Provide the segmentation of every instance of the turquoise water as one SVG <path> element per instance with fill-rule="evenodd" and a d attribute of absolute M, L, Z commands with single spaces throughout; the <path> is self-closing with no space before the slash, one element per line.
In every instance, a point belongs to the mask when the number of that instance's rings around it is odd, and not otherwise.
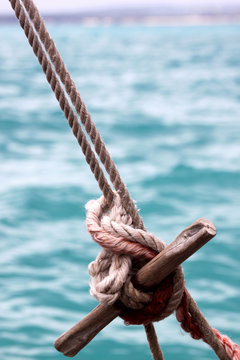
<path fill-rule="evenodd" d="M 183 265 L 187 287 L 212 325 L 228 335 L 236 342 L 240 343 L 240 271 L 240 120 L 240 26 L 198 27 L 142 27 L 138 26 L 84 27 L 76 25 L 52 26 L 49 29 L 127 185 L 133 198 L 137 200 L 146 227 L 169 244 L 182 229 L 201 217 L 207 217 L 216 224 L 218 235 Z M 96 183 L 64 118 L 21 29 L 14 25 L 0 27 L 0 217 L 0 264 L 0 357 L 4 360 L 55 360 L 64 358 L 52 345 L 54 339 L 86 315 L 97 303 L 89 294 L 87 265 L 96 255 L 99 249 L 86 233 L 84 205 L 87 201 L 100 195 Z M 76 358 L 81 359 L 150 359 L 143 327 L 125 327 L 118 318 L 90 343 Z M 195 341 L 181 331 L 175 317 L 171 317 L 155 325 L 166 359 L 216 359 L 211 350 L 200 341 Z"/>

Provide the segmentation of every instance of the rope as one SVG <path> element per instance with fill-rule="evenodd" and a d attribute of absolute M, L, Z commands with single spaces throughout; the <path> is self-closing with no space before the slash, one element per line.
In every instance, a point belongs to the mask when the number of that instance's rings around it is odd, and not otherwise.
<path fill-rule="evenodd" d="M 81 148 L 87 162 L 97 181 L 99 186 L 103 193 L 108 203 L 111 204 L 113 199 L 113 192 L 106 179 L 105 176 L 87 139 L 79 124 L 78 120 L 69 103 L 57 77 L 52 68 L 51 64 L 41 46 L 41 44 L 37 35 L 32 28 L 25 11 L 19 0 L 10 0 L 11 4 L 13 8 L 21 26 L 22 27 L 29 42 L 46 76 L 47 80 L 51 87 L 68 122 Z"/>
<path fill-rule="evenodd" d="M 54 43 L 49 34 L 39 13 L 32 0 L 9 0 L 23 30 L 40 64 L 66 118 L 82 150 L 86 160 L 98 183 L 99 187 L 103 193 L 106 203 L 109 208 L 113 205 L 114 193 L 105 176 L 91 147 L 67 98 L 67 94 L 94 146 L 96 153 L 104 166 L 115 189 L 119 195 L 123 209 L 129 214 L 132 220 L 132 228 L 136 228 L 145 231 L 144 225 L 124 183 L 121 178 L 118 171 L 105 146 L 81 98 L 69 73 L 66 68 Z M 237 345 L 232 342 L 229 338 L 221 334 L 216 330 L 211 328 L 197 307 L 196 303 L 185 290 L 181 303 L 177 310 L 177 315 L 183 328 L 197 338 L 201 338 L 209 344 L 214 350 L 220 359 L 225 360 L 233 359 L 240 360 L 240 351 Z M 150 348 L 155 360 L 159 360 L 163 358 L 157 339 L 153 324 L 145 325 L 145 328 Z"/>
<path fill-rule="evenodd" d="M 86 223 L 88 231 L 96 242 L 103 247 L 96 260 L 89 265 L 89 271 L 92 278 L 90 289 L 91 294 L 104 304 L 112 305 L 118 298 L 128 308 L 127 312 L 122 316 L 126 324 L 147 324 L 153 321 L 159 321 L 172 314 L 179 305 L 182 298 L 184 287 L 184 280 L 182 268 L 178 267 L 173 276 L 167 277 L 155 291 L 150 293 L 137 289 L 131 281 L 131 277 L 136 271 L 139 266 L 153 258 L 167 246 L 152 234 L 146 232 L 140 229 L 136 229 L 132 227 L 132 220 L 129 214 L 123 208 L 120 197 L 116 194 L 114 200 L 114 205 L 109 209 L 103 196 L 95 201 L 91 201 L 86 205 L 87 211 Z M 169 292 L 165 291 L 170 288 Z"/>
<path fill-rule="evenodd" d="M 181 327 L 187 332 L 189 332 L 193 339 L 201 339 L 210 345 L 218 357 L 222 360 L 240 360 L 240 350 L 237 344 L 234 343 L 231 339 L 226 336 L 221 334 L 218 330 L 212 328 L 207 321 L 203 315 L 200 311 L 196 303 L 185 288 L 183 297 L 180 305 L 177 310 L 176 314 L 177 320 L 181 323 Z"/>
<path fill-rule="evenodd" d="M 104 166 L 116 191 L 118 191 L 124 207 L 129 213 L 133 219 L 133 223 L 136 225 L 142 224 L 142 221 L 131 198 L 127 188 L 122 180 L 118 171 L 95 125 L 91 119 L 91 117 L 79 93 L 76 88 L 75 84 L 70 75 L 56 47 L 54 42 L 50 36 L 40 15 L 37 8 L 31 0 L 22 0 L 26 10 L 41 41 L 53 65 L 57 74 L 61 80 L 66 92 L 69 96 L 74 107 L 92 142 L 94 146 L 95 150 Z"/>
<path fill-rule="evenodd" d="M 163 354 L 159 345 L 158 342 L 157 336 L 153 325 L 154 324 L 150 323 L 146 325 L 144 325 L 144 326 L 147 336 L 149 347 L 153 355 L 153 358 L 156 360 L 164 360 Z"/>

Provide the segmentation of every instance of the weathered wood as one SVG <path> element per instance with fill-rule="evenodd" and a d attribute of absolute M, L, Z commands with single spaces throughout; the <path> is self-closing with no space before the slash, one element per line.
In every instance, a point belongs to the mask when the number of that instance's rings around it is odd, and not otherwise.
<path fill-rule="evenodd" d="M 78 323 L 69 330 L 62 335 L 55 341 L 54 345 L 57 350 L 61 352 L 65 355 L 69 357 L 73 357 L 98 334 L 98 333 L 121 313 L 121 310 L 115 306 L 108 306 L 100 304 L 94 309 L 85 317 Z"/>
<path fill-rule="evenodd" d="M 133 279 L 135 284 L 148 288 L 158 284 L 178 266 L 216 235 L 216 228 L 208 219 L 200 219 L 194 223 L 180 233 L 175 240 L 153 259 L 139 270 Z M 58 338 L 54 344 L 55 348 L 66 356 L 73 357 L 84 347 L 107 325 L 115 318 L 121 314 L 121 308 L 116 305 L 110 306 L 99 304 L 95 309 L 90 312 L 87 316 Z"/>
<path fill-rule="evenodd" d="M 175 240 L 160 253 L 144 266 L 140 269 L 134 278 L 134 282 L 141 285 L 141 287 L 149 288 L 158 284 L 180 264 L 183 262 L 208 242 L 212 237 L 216 235 L 216 228 L 208 219 L 200 219 L 194 223 L 180 233 Z"/>

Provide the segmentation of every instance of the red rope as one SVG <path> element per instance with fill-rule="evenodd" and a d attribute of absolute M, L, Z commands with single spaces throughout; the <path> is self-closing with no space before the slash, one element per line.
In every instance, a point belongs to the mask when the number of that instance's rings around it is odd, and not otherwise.
<path fill-rule="evenodd" d="M 124 314 L 121 316 L 124 320 L 126 325 L 138 325 L 143 324 L 145 325 L 158 320 L 160 314 L 164 311 L 173 292 L 173 276 L 169 275 L 163 280 L 159 286 L 155 291 L 153 295 L 152 301 L 146 305 L 142 308 L 138 310 L 127 308 Z"/>
<path fill-rule="evenodd" d="M 220 333 L 217 329 L 213 329 L 213 330 L 215 334 L 224 346 L 228 355 L 234 360 L 240 360 L 240 349 L 237 344 L 233 343 L 233 341 L 227 336 Z"/>
<path fill-rule="evenodd" d="M 176 312 L 176 316 L 178 321 L 180 322 L 181 326 L 186 332 L 190 333 L 191 337 L 197 340 L 201 339 L 207 343 L 207 342 L 199 328 L 198 324 L 194 321 L 189 311 L 189 294 L 186 288 L 185 288 L 182 300 Z M 236 344 L 227 336 L 220 333 L 217 329 L 213 329 L 213 331 L 221 343 L 224 347 L 228 356 L 233 360 L 240 360 L 240 349 L 237 344 Z"/>

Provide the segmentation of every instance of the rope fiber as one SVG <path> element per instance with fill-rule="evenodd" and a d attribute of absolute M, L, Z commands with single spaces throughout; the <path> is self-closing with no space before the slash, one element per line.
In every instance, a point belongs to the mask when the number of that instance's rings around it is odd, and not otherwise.
<path fill-rule="evenodd" d="M 87 162 L 104 196 L 97 205 L 99 212 L 96 216 L 96 209 L 92 210 L 93 203 L 89 205 L 87 222 L 89 231 L 93 238 L 104 248 L 100 253 L 98 258 L 89 267 L 92 278 L 91 291 L 100 301 L 112 303 L 119 297 L 124 302 L 128 301 L 128 306 L 134 303 L 133 296 L 128 293 L 133 291 L 129 275 L 135 266 L 134 257 L 138 256 L 138 266 L 153 257 L 164 248 L 163 244 L 152 235 L 147 233 L 135 204 L 130 195 L 95 125 L 91 119 L 90 115 L 53 41 L 48 32 L 35 4 L 32 0 L 9 0 L 17 18 L 40 64 L 66 118 L 81 148 Z M 177 318 L 184 330 L 190 333 L 193 338 L 202 339 L 209 344 L 221 360 L 240 360 L 240 348 L 226 336 L 219 333 L 217 329 L 212 329 L 185 288 L 179 291 L 175 306 Z M 163 360 L 163 355 L 159 345 L 154 327 L 151 321 L 141 321 L 144 325 L 150 349 L 155 360 Z M 116 284 L 113 276 L 108 279 L 115 287 L 115 294 L 110 294 L 103 290 L 107 288 L 103 273 L 107 276 L 111 275 L 109 271 L 110 267 L 117 272 L 121 269 L 123 275 L 122 282 L 126 291 L 122 293 L 122 286 Z M 136 301 L 134 307 L 127 312 L 125 321 L 130 322 L 136 321 L 137 316 Z M 115 214 L 122 214 L 118 217 L 112 215 L 107 219 L 103 209 L 111 209 L 117 205 L 118 210 Z M 117 195 L 113 191 L 107 180 L 95 154 L 95 152 L 104 167 L 115 190 Z M 166 301 L 166 307 L 170 305 L 174 290 L 174 275 L 169 283 L 173 284 L 170 294 Z M 148 293 L 142 295 L 141 307 L 143 303 L 149 304 L 149 298 L 153 299 L 154 295 Z M 80 121 L 94 146 L 94 151 L 81 127 Z M 184 282 L 181 268 L 179 269 L 179 279 L 175 283 Z M 105 264 L 102 274 L 99 268 Z M 130 249 L 124 253 L 123 248 Z M 109 240 L 108 245 L 103 237 Z M 124 265 L 127 270 L 124 274 Z M 121 247 L 121 251 L 116 249 Z"/>
<path fill-rule="evenodd" d="M 143 223 L 137 211 L 134 203 L 130 196 L 127 188 L 121 178 L 117 168 L 110 155 L 94 123 L 91 119 L 91 117 L 79 93 L 76 88 L 75 84 L 68 71 L 56 47 L 54 42 L 50 36 L 40 15 L 37 8 L 31 0 L 22 0 L 22 1 L 36 31 L 55 69 L 56 73 L 59 77 L 66 92 L 69 96 L 79 118 L 91 140 L 94 146 L 95 150 L 106 170 L 115 189 L 120 195 L 124 207 L 133 218 L 133 222 L 136 226 Z M 111 204 L 113 194 L 112 193 L 107 186 L 104 179 L 102 179 L 107 190 L 105 196 L 109 204 Z M 82 134 L 77 133 L 78 142 Z M 93 156 L 92 160 L 95 167 L 95 160 Z M 86 146 L 85 140 L 82 146 Z"/>

